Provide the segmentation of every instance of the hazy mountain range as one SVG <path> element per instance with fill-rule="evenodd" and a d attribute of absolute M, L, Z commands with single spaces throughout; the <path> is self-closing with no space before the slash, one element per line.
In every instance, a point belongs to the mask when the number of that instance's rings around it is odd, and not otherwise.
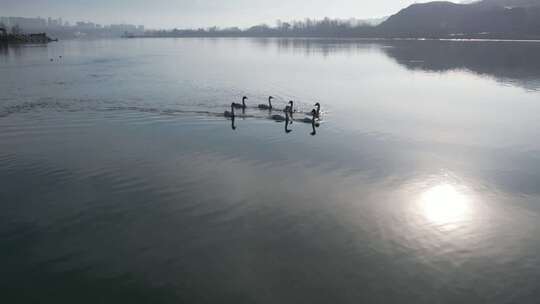
<path fill-rule="evenodd" d="M 458 37 L 463 36 L 467 37 L 506 38 L 535 38 L 540 37 L 540 0 L 485 0 L 466 4 L 458 4 L 450 2 L 432 2 L 412 5 L 390 17 L 378 27 L 380 34 L 398 37 Z"/>

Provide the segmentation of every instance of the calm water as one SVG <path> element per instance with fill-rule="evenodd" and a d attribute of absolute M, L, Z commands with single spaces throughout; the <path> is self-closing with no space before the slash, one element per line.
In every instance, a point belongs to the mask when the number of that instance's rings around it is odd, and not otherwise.
<path fill-rule="evenodd" d="M 508 42 L 352 41 L 249 39 L 135 39 L 131 40 L 67 41 L 43 46 L 0 48 L 0 301 L 4 303 L 490 303 L 537 303 L 540 293 L 540 71 L 540 43 Z M 268 113 L 252 108 L 266 100 L 272 94 L 276 108 L 293 99 L 298 112 L 309 111 L 317 100 L 323 105 L 323 121 L 313 136 L 311 125 L 297 121 L 288 126 L 268 119 Z M 232 123 L 221 115 L 232 101 L 238 101 L 247 94 L 249 109 Z"/>

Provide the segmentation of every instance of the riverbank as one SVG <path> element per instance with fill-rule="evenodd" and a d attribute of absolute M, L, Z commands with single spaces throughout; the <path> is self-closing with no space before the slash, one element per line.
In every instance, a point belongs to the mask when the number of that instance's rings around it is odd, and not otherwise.
<path fill-rule="evenodd" d="M 31 43 L 47 43 L 59 40 L 48 37 L 46 33 L 34 33 L 32 34 L 9 34 L 0 36 L 0 43 L 5 44 L 10 44 Z"/>

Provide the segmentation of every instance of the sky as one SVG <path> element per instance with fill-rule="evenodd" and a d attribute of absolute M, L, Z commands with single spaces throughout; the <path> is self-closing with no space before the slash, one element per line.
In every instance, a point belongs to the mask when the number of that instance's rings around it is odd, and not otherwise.
<path fill-rule="evenodd" d="M 0 0 L 0 15 L 4 16 L 43 17 L 60 17 L 69 21 L 91 21 L 103 24 L 120 23 L 141 24 L 153 29 L 168 28 L 188 28 L 216 26 L 224 27 L 231 26 L 245 27 L 258 24 L 265 23 L 272 25 L 279 19 L 284 21 L 297 19 L 314 18 L 319 19 L 324 17 L 339 18 L 355 18 L 362 19 L 388 16 L 413 3 L 427 1 L 395 0 L 150 0 Z"/>

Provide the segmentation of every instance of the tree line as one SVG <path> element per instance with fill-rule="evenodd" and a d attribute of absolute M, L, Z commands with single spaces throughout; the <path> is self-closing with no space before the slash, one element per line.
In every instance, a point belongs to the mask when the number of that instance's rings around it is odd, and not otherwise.
<path fill-rule="evenodd" d="M 255 25 L 246 29 L 241 29 L 238 27 L 220 28 L 215 26 L 210 28 L 188 29 L 158 30 L 145 32 L 145 36 L 172 37 L 269 37 L 357 37 L 374 35 L 376 31 L 376 27 L 363 22 L 352 20 L 346 20 L 325 18 L 321 20 L 308 19 L 301 21 L 282 22 L 278 20 L 275 26 L 270 26 L 266 24 Z"/>

